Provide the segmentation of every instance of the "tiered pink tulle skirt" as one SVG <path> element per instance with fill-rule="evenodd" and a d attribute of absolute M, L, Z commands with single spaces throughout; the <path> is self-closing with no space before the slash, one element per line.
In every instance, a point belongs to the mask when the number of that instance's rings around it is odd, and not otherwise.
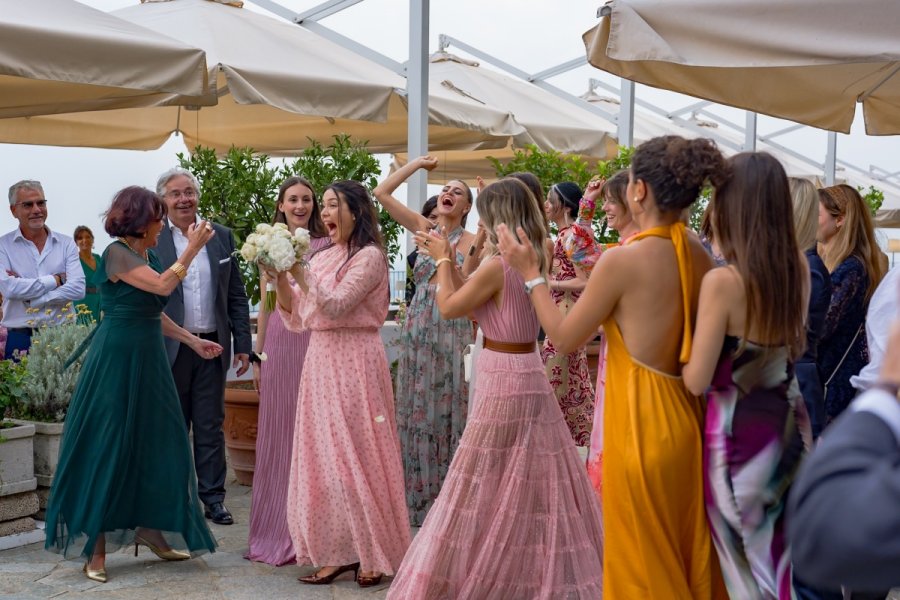
<path fill-rule="evenodd" d="M 387 597 L 404 600 L 465 598 L 469 600 L 574 599 L 597 600 L 602 594 L 602 526 L 599 505 L 537 354 L 506 354 L 484 349 L 479 355 L 476 402 L 438 498 L 405 557 Z"/>

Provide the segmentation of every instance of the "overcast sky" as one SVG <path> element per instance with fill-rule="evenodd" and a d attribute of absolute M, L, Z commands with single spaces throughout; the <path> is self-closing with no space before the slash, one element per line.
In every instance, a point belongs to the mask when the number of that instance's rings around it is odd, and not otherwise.
<path fill-rule="evenodd" d="M 438 35 L 444 32 L 532 74 L 585 54 L 580 35 L 597 23 L 596 11 L 601 1 L 566 0 L 431 0 L 430 51 L 436 51 Z M 49 205 L 49 227 L 71 234 L 75 226 L 83 223 L 94 229 L 99 249 L 107 243 L 99 216 L 117 190 L 134 183 L 152 187 L 158 174 L 175 164 L 175 154 L 186 150 L 180 138 L 171 138 L 159 151 L 147 152 L 60 148 L 0 144 L 1 184 L 4 190 L 16 180 L 27 178 L 42 180 Z M 324 20 L 323 24 L 402 63 L 408 56 L 408 0 L 366 0 Z M 859 116 L 850 135 L 838 135 L 838 157 L 867 169 L 871 163 L 892 171 L 900 170 L 900 136 L 866 137 Z M 824 160 L 826 132 L 807 128 L 780 138 L 782 143 L 819 161 Z M 589 78 L 600 78 L 617 85 L 617 79 L 589 66 L 583 66 L 549 81 L 576 95 L 586 92 Z M 638 85 L 637 95 L 671 110 L 696 100 Z M 140 0 L 82 0 L 86 4 L 106 11 L 135 5 Z M 760 116 L 758 129 L 761 134 L 781 129 L 791 123 Z M 300 12 L 319 3 L 313 0 L 281 0 L 282 4 Z M 14 221 L 7 211 L 0 216 L 0 233 L 14 228 Z M 722 108 L 721 114 L 743 123 L 742 113 Z M 245 9 L 259 10 L 248 0 Z M 465 55 L 460 49 L 450 47 L 450 52 Z"/>

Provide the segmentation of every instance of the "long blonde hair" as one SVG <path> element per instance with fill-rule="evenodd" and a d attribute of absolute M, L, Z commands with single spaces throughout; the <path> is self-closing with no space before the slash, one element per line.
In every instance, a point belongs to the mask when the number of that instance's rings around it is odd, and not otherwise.
<path fill-rule="evenodd" d="M 865 268 L 868 278 L 866 301 L 870 299 L 885 273 L 882 255 L 875 238 L 873 222 L 867 205 L 857 190 L 845 184 L 819 189 L 819 200 L 823 207 L 835 218 L 843 217 L 843 221 L 827 247 L 819 246 L 820 254 L 829 272 L 833 272 L 840 264 L 850 256 L 856 256 Z"/>
<path fill-rule="evenodd" d="M 799 248 L 804 251 L 814 247 L 816 242 L 819 194 L 814 184 L 810 181 L 802 178 L 790 177 L 789 182 L 793 208 L 793 218 L 796 237 Z"/>
<path fill-rule="evenodd" d="M 545 214 L 540 202 L 526 185 L 516 178 L 508 177 L 497 181 L 487 186 L 478 194 L 477 201 L 478 213 L 488 233 L 483 260 L 498 255 L 496 226 L 501 223 L 506 224 L 515 236 L 518 227 L 523 228 L 528 241 L 534 248 L 538 258 L 540 271 L 545 275 L 549 272 L 549 263 L 544 244 L 548 236 L 548 228 Z"/>

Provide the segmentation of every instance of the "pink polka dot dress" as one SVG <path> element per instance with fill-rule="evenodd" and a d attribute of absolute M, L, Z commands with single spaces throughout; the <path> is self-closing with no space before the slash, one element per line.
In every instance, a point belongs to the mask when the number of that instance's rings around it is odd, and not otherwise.
<path fill-rule="evenodd" d="M 386 258 L 378 247 L 366 246 L 347 261 L 347 245 L 335 245 L 312 256 L 307 277 L 308 293 L 295 286 L 291 315 L 281 312 L 288 330 L 311 330 L 309 347 L 300 382 L 287 504 L 287 518 L 298 564 L 325 566 L 350 564 L 359 561 L 363 570 L 393 574 L 398 568 L 411 541 L 389 368 L 379 331 L 388 312 L 389 292 Z"/>

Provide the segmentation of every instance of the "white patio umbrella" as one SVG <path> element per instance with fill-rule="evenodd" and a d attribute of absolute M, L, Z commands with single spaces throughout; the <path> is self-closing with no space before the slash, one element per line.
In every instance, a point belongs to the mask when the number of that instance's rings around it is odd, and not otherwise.
<path fill-rule="evenodd" d="M 196 98 L 183 100 L 200 104 L 199 96 L 207 92 L 207 78 L 204 52 L 199 49 L 72 0 L 0 0 L 0 117 L 25 116 L 84 110 L 94 110 L 145 105 L 157 102 L 164 97 L 177 102 L 183 96 Z"/>
<path fill-rule="evenodd" d="M 508 110 L 524 130 L 520 135 L 513 136 L 505 147 L 486 150 L 482 149 L 449 150 L 440 152 L 432 152 L 439 160 L 439 167 L 429 173 L 429 182 L 441 183 L 449 179 L 470 179 L 480 175 L 487 181 L 495 178 L 495 171 L 488 157 L 494 157 L 504 162 L 512 158 L 516 150 L 532 143 L 544 151 L 555 150 L 564 154 L 577 155 L 593 162 L 615 156 L 617 149 L 615 135 L 616 125 L 592 112 L 525 81 L 480 66 L 475 62 L 469 61 L 445 52 L 437 52 L 430 58 L 430 89 L 442 87 L 487 106 L 500 110 Z M 408 158 L 403 152 L 395 154 L 394 167 L 405 164 Z"/>
<path fill-rule="evenodd" d="M 863 106 L 867 134 L 875 135 L 900 134 L 900 35 L 900 5 L 894 0 L 789 0 L 612 0 L 603 7 L 601 22 L 583 35 L 589 62 L 600 69 L 640 83 L 834 131 L 849 133 L 857 102 Z"/>
<path fill-rule="evenodd" d="M 308 146 L 308 137 L 325 143 L 340 132 L 368 141 L 372 152 L 389 152 L 407 148 L 407 114 L 402 90 L 406 82 L 401 76 L 349 50 L 296 25 L 235 6 L 204 0 L 175 0 L 164 2 L 150 1 L 112 13 L 151 29 L 189 41 L 207 52 L 211 80 L 216 81 L 218 105 L 210 107 L 157 106 L 152 108 L 59 115 L 36 119 L 8 119 L 0 121 L 0 142 L 134 149 L 157 149 L 175 132 L 181 132 L 188 147 L 203 145 L 224 153 L 231 146 L 246 146 L 275 155 L 288 155 Z M 430 99 L 430 142 L 436 147 L 472 148 L 504 146 L 509 136 L 522 131 L 506 110 L 491 109 L 446 90 L 437 90 Z"/>

